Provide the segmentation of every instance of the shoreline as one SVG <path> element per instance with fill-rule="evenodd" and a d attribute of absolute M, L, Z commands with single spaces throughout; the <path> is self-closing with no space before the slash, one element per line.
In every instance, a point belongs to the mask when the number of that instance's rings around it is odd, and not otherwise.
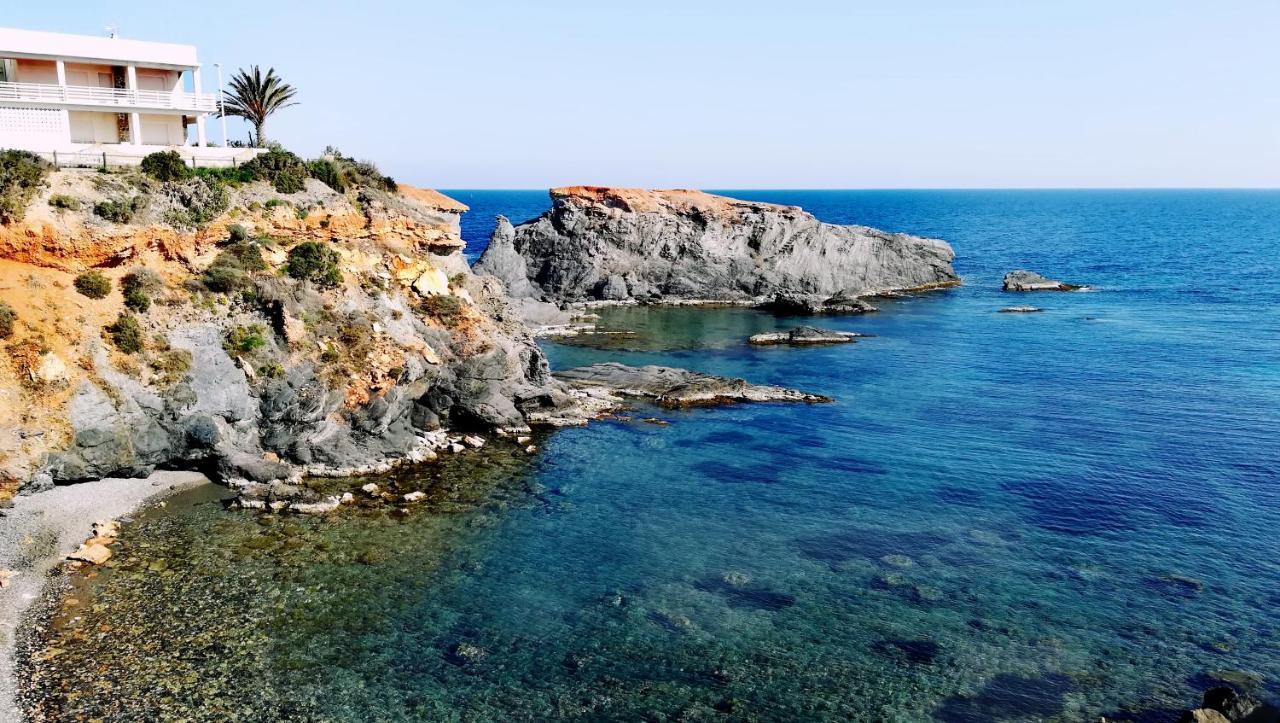
<path fill-rule="evenodd" d="M 91 524 L 98 520 L 119 518 L 171 494 L 212 482 L 200 472 L 159 471 L 146 478 L 110 478 L 58 487 L 54 489 L 14 498 L 12 507 L 4 510 L 0 530 L 0 569 L 18 572 L 0 592 L 0 722 L 19 721 L 23 717 L 17 701 L 18 686 L 15 656 L 19 628 L 27 623 L 33 607 L 41 598 L 58 564 L 82 542 L 91 536 Z"/>

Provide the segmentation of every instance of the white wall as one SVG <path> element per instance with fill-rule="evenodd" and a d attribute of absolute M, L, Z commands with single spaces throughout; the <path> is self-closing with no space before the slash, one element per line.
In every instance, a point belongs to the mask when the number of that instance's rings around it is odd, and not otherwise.
<path fill-rule="evenodd" d="M 185 145 L 186 137 L 181 116 L 171 115 L 151 115 L 141 114 L 142 141 L 143 145 Z"/>
<path fill-rule="evenodd" d="M 0 107 L 0 148 L 14 148 L 30 150 L 47 150 L 65 146 L 68 142 L 68 123 L 67 112 L 56 108 L 22 108 Z"/>
<path fill-rule="evenodd" d="M 80 111 L 69 111 L 70 139 L 72 143 L 114 144 L 119 142 L 119 136 L 115 114 Z"/>

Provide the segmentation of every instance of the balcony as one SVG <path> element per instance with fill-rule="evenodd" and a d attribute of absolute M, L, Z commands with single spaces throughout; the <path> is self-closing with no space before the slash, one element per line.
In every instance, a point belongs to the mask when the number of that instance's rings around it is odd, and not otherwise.
<path fill-rule="evenodd" d="M 119 112 L 148 111 L 215 112 L 217 108 L 217 95 L 146 90 L 136 90 L 80 86 L 63 86 L 47 84 L 0 82 L 0 103 L 13 102 L 36 104 L 51 104 L 89 107 L 114 110 Z"/>

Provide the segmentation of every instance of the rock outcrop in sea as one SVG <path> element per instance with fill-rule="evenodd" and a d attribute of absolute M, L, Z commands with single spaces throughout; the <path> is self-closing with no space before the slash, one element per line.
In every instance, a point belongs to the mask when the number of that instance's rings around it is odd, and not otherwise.
<path fill-rule="evenodd" d="M 739 200 L 690 190 L 655 191 L 578 186 L 551 190 L 552 209 L 533 220 L 514 227 L 502 217 L 475 271 L 501 278 L 510 296 L 558 303 L 595 300 L 608 301 L 764 303 L 779 297 L 797 309 L 823 309 L 828 299 L 846 300 L 858 312 L 857 297 L 897 291 L 930 289 L 958 284 L 951 247 L 943 241 L 867 228 L 824 223 L 797 207 Z"/>
<path fill-rule="evenodd" d="M 673 407 L 711 406 L 741 402 L 795 402 L 818 403 L 833 401 L 828 397 L 776 386 L 752 384 L 743 379 L 724 377 L 683 369 L 653 365 L 634 367 L 614 362 L 607 362 L 553 373 L 555 377 L 578 389 L 588 391 L 599 390 L 627 397 L 634 397 L 651 400 L 660 406 Z"/>
<path fill-rule="evenodd" d="M 850 332 L 822 329 L 810 326 L 801 326 L 786 331 L 762 333 L 750 336 L 747 342 L 753 345 L 791 345 L 796 346 L 850 343 L 865 335 L 854 332 Z"/>
<path fill-rule="evenodd" d="M 280 193 L 265 181 L 226 186 L 199 178 L 160 183 L 135 171 L 105 174 L 88 171 L 51 171 L 21 220 L 0 226 L 0 309 L 9 321 L 0 368 L 0 406 L 8 416 L 0 429 L 0 498 L 20 486 L 36 489 L 62 482 L 147 474 L 157 468 L 201 469 L 227 481 L 271 482 L 318 474 L 383 471 L 397 460 L 430 458 L 443 436 L 434 430 L 524 429 L 531 423 L 580 423 L 570 390 L 551 376 L 546 360 L 493 278 L 472 275 L 462 254 L 458 217 L 466 207 L 431 190 L 363 187 L 339 192 L 312 178 L 296 193 Z"/>
<path fill-rule="evenodd" d="M 1073 291 L 1083 287 L 1079 285 L 1071 284 L 1048 278 L 1038 273 L 1026 270 L 1015 270 L 1005 274 L 1003 278 L 1003 290 L 1016 292 L 1037 291 Z"/>

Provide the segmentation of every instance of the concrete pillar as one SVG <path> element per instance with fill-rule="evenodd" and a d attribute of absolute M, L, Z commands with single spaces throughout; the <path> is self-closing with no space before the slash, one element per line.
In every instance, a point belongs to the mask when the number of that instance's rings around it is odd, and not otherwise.
<path fill-rule="evenodd" d="M 197 135 L 197 147 L 204 147 L 207 145 L 206 122 L 205 114 L 199 111 L 196 117 Z M 192 69 L 193 92 L 198 95 L 202 93 L 202 83 L 201 68 L 195 65 Z"/>
<path fill-rule="evenodd" d="M 66 76 L 66 72 L 65 61 L 60 59 L 56 61 L 56 71 L 58 84 L 61 90 L 63 102 L 67 101 L 66 90 L 67 83 Z M 67 111 L 63 110 L 62 114 L 68 118 Z"/>
<path fill-rule="evenodd" d="M 133 145 L 142 145 L 140 114 L 136 111 L 129 114 L 129 119 L 130 141 Z M 130 91 L 137 91 L 137 74 L 135 65 L 130 64 L 126 66 L 126 88 Z"/>

